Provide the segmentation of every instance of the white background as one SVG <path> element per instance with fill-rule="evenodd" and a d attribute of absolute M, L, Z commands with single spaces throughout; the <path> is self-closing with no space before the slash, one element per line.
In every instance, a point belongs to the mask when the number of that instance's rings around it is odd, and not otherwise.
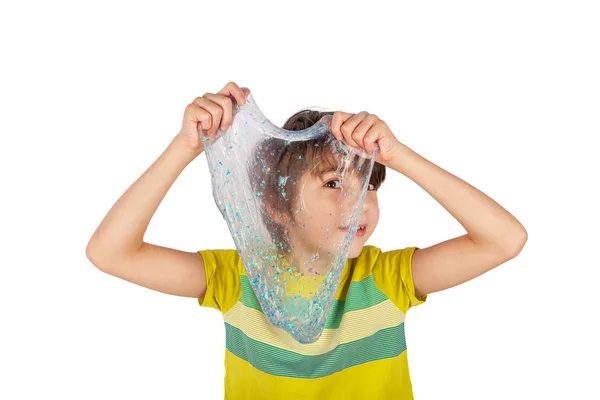
<path fill-rule="evenodd" d="M 385 120 L 399 139 L 420 154 L 482 190 L 516 216 L 528 230 L 529 240 L 519 257 L 470 282 L 430 296 L 427 303 L 409 312 L 406 325 L 410 370 L 416 399 L 598 399 L 599 318 L 598 148 L 600 129 L 600 14 L 594 1 L 466 1 L 382 2 L 180 2 L 3 2 L 0 8 L 0 171 L 1 175 L 0 399 L 223 399 L 224 325 L 219 311 L 199 307 L 196 300 L 154 292 L 100 272 L 85 258 L 86 243 L 114 202 L 154 162 L 180 128 L 185 106 L 197 96 L 220 90 L 229 80 L 250 88 L 263 113 L 278 126 L 302 107 L 317 106 L 353 112 L 368 111 Z M 189 251 L 210 248 L 233 248 L 233 241 L 212 197 L 204 153 L 180 175 L 153 218 L 145 237 L 147 242 Z M 386 250 L 415 245 L 425 247 L 464 233 L 463 229 L 436 201 L 410 179 L 390 170 L 379 194 L 382 218 L 369 243 Z"/>

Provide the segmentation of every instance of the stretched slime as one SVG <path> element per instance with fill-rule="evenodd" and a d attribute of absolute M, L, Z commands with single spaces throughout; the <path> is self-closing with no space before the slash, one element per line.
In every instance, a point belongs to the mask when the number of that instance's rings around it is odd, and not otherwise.
<path fill-rule="evenodd" d="M 201 136 L 211 176 L 212 193 L 216 204 L 227 224 L 255 296 L 270 324 L 286 331 L 297 341 L 304 344 L 315 342 L 322 334 L 333 306 L 341 277 L 358 225 L 377 151 L 371 156 L 361 154 L 334 137 L 330 130 L 332 115 L 326 115 L 314 125 L 302 131 L 290 131 L 277 127 L 266 118 L 250 93 L 244 105 L 235 104 L 235 113 L 231 126 L 225 131 L 220 130 L 212 137 Z"/>

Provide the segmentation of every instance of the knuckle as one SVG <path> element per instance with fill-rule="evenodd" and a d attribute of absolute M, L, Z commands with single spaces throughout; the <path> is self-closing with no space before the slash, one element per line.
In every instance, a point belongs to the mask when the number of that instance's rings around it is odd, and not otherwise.
<path fill-rule="evenodd" d="M 334 113 L 332 116 L 331 123 L 334 128 L 338 122 L 340 118 L 340 117 L 339 113 Z"/>
<path fill-rule="evenodd" d="M 227 97 L 221 94 L 215 94 L 211 96 L 210 100 L 215 103 L 222 105 L 224 104 L 227 98 Z"/>
<path fill-rule="evenodd" d="M 226 107 L 232 107 L 233 103 L 232 99 L 230 97 L 222 95 L 219 95 L 218 101 L 221 106 L 225 108 Z"/>

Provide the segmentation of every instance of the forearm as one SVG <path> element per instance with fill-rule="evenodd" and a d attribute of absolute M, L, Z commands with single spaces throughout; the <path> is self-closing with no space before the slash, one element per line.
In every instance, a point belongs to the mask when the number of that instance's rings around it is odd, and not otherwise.
<path fill-rule="evenodd" d="M 142 245 L 144 236 L 151 219 L 170 188 L 180 174 L 185 168 L 197 155 L 192 153 L 178 141 L 175 138 L 157 159 L 125 192 L 112 207 L 94 233 L 89 242 L 86 252 L 94 254 L 96 258 L 103 257 L 107 261 L 119 256 L 131 254 L 139 249 Z"/>
<path fill-rule="evenodd" d="M 465 229 L 468 235 L 475 243 L 487 246 L 492 246 L 507 252 L 519 251 L 523 245 L 527 235 L 526 231 L 519 221 L 506 210 L 492 199 L 471 185 L 429 161 L 401 143 L 395 158 L 389 163 L 389 167 L 403 174 L 416 183 L 428 193 L 454 217 Z"/>

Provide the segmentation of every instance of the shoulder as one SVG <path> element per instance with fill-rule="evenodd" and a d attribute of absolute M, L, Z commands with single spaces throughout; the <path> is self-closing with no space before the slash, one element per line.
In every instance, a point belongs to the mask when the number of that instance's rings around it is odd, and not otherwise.
<path fill-rule="evenodd" d="M 356 258 L 358 269 L 363 270 L 362 275 L 366 276 L 371 275 L 376 286 L 384 295 L 395 303 L 397 307 L 405 313 L 412 307 L 425 301 L 426 296 L 419 298 L 415 296 L 412 272 L 412 256 L 418 247 L 414 246 L 385 251 L 375 246 L 365 246 L 359 257 Z"/>
<path fill-rule="evenodd" d="M 360 281 L 372 275 L 374 267 L 380 254 L 382 253 L 381 249 L 372 245 L 365 245 L 360 253 L 356 258 L 347 258 L 346 272 L 345 270 L 343 280 Z"/>
<path fill-rule="evenodd" d="M 202 255 L 204 264 L 207 288 L 205 296 L 199 300 L 200 306 L 206 306 L 218 309 L 223 313 L 227 312 L 239 299 L 241 292 L 241 287 L 240 278 L 244 271 L 242 261 L 236 249 L 206 249 L 197 251 Z"/>
<path fill-rule="evenodd" d="M 242 259 L 236 249 L 204 249 L 197 252 L 202 254 L 207 282 L 211 280 L 214 277 L 223 281 L 230 281 L 230 284 L 234 284 L 231 281 L 238 281 L 241 274 L 245 274 Z"/>
<path fill-rule="evenodd" d="M 205 264 L 205 267 L 207 271 L 207 275 L 211 272 L 216 268 L 230 268 L 234 269 L 238 267 L 241 262 L 241 258 L 238 253 L 237 249 L 204 249 L 198 251 L 201 255 Z"/>
<path fill-rule="evenodd" d="M 406 263 L 411 261 L 412 255 L 417 248 L 418 247 L 407 247 L 400 249 L 385 251 L 378 247 L 373 245 L 365 245 L 362 250 L 359 256 L 353 259 L 348 260 L 355 265 L 355 269 L 359 272 L 369 274 L 377 270 L 406 266 Z"/>

